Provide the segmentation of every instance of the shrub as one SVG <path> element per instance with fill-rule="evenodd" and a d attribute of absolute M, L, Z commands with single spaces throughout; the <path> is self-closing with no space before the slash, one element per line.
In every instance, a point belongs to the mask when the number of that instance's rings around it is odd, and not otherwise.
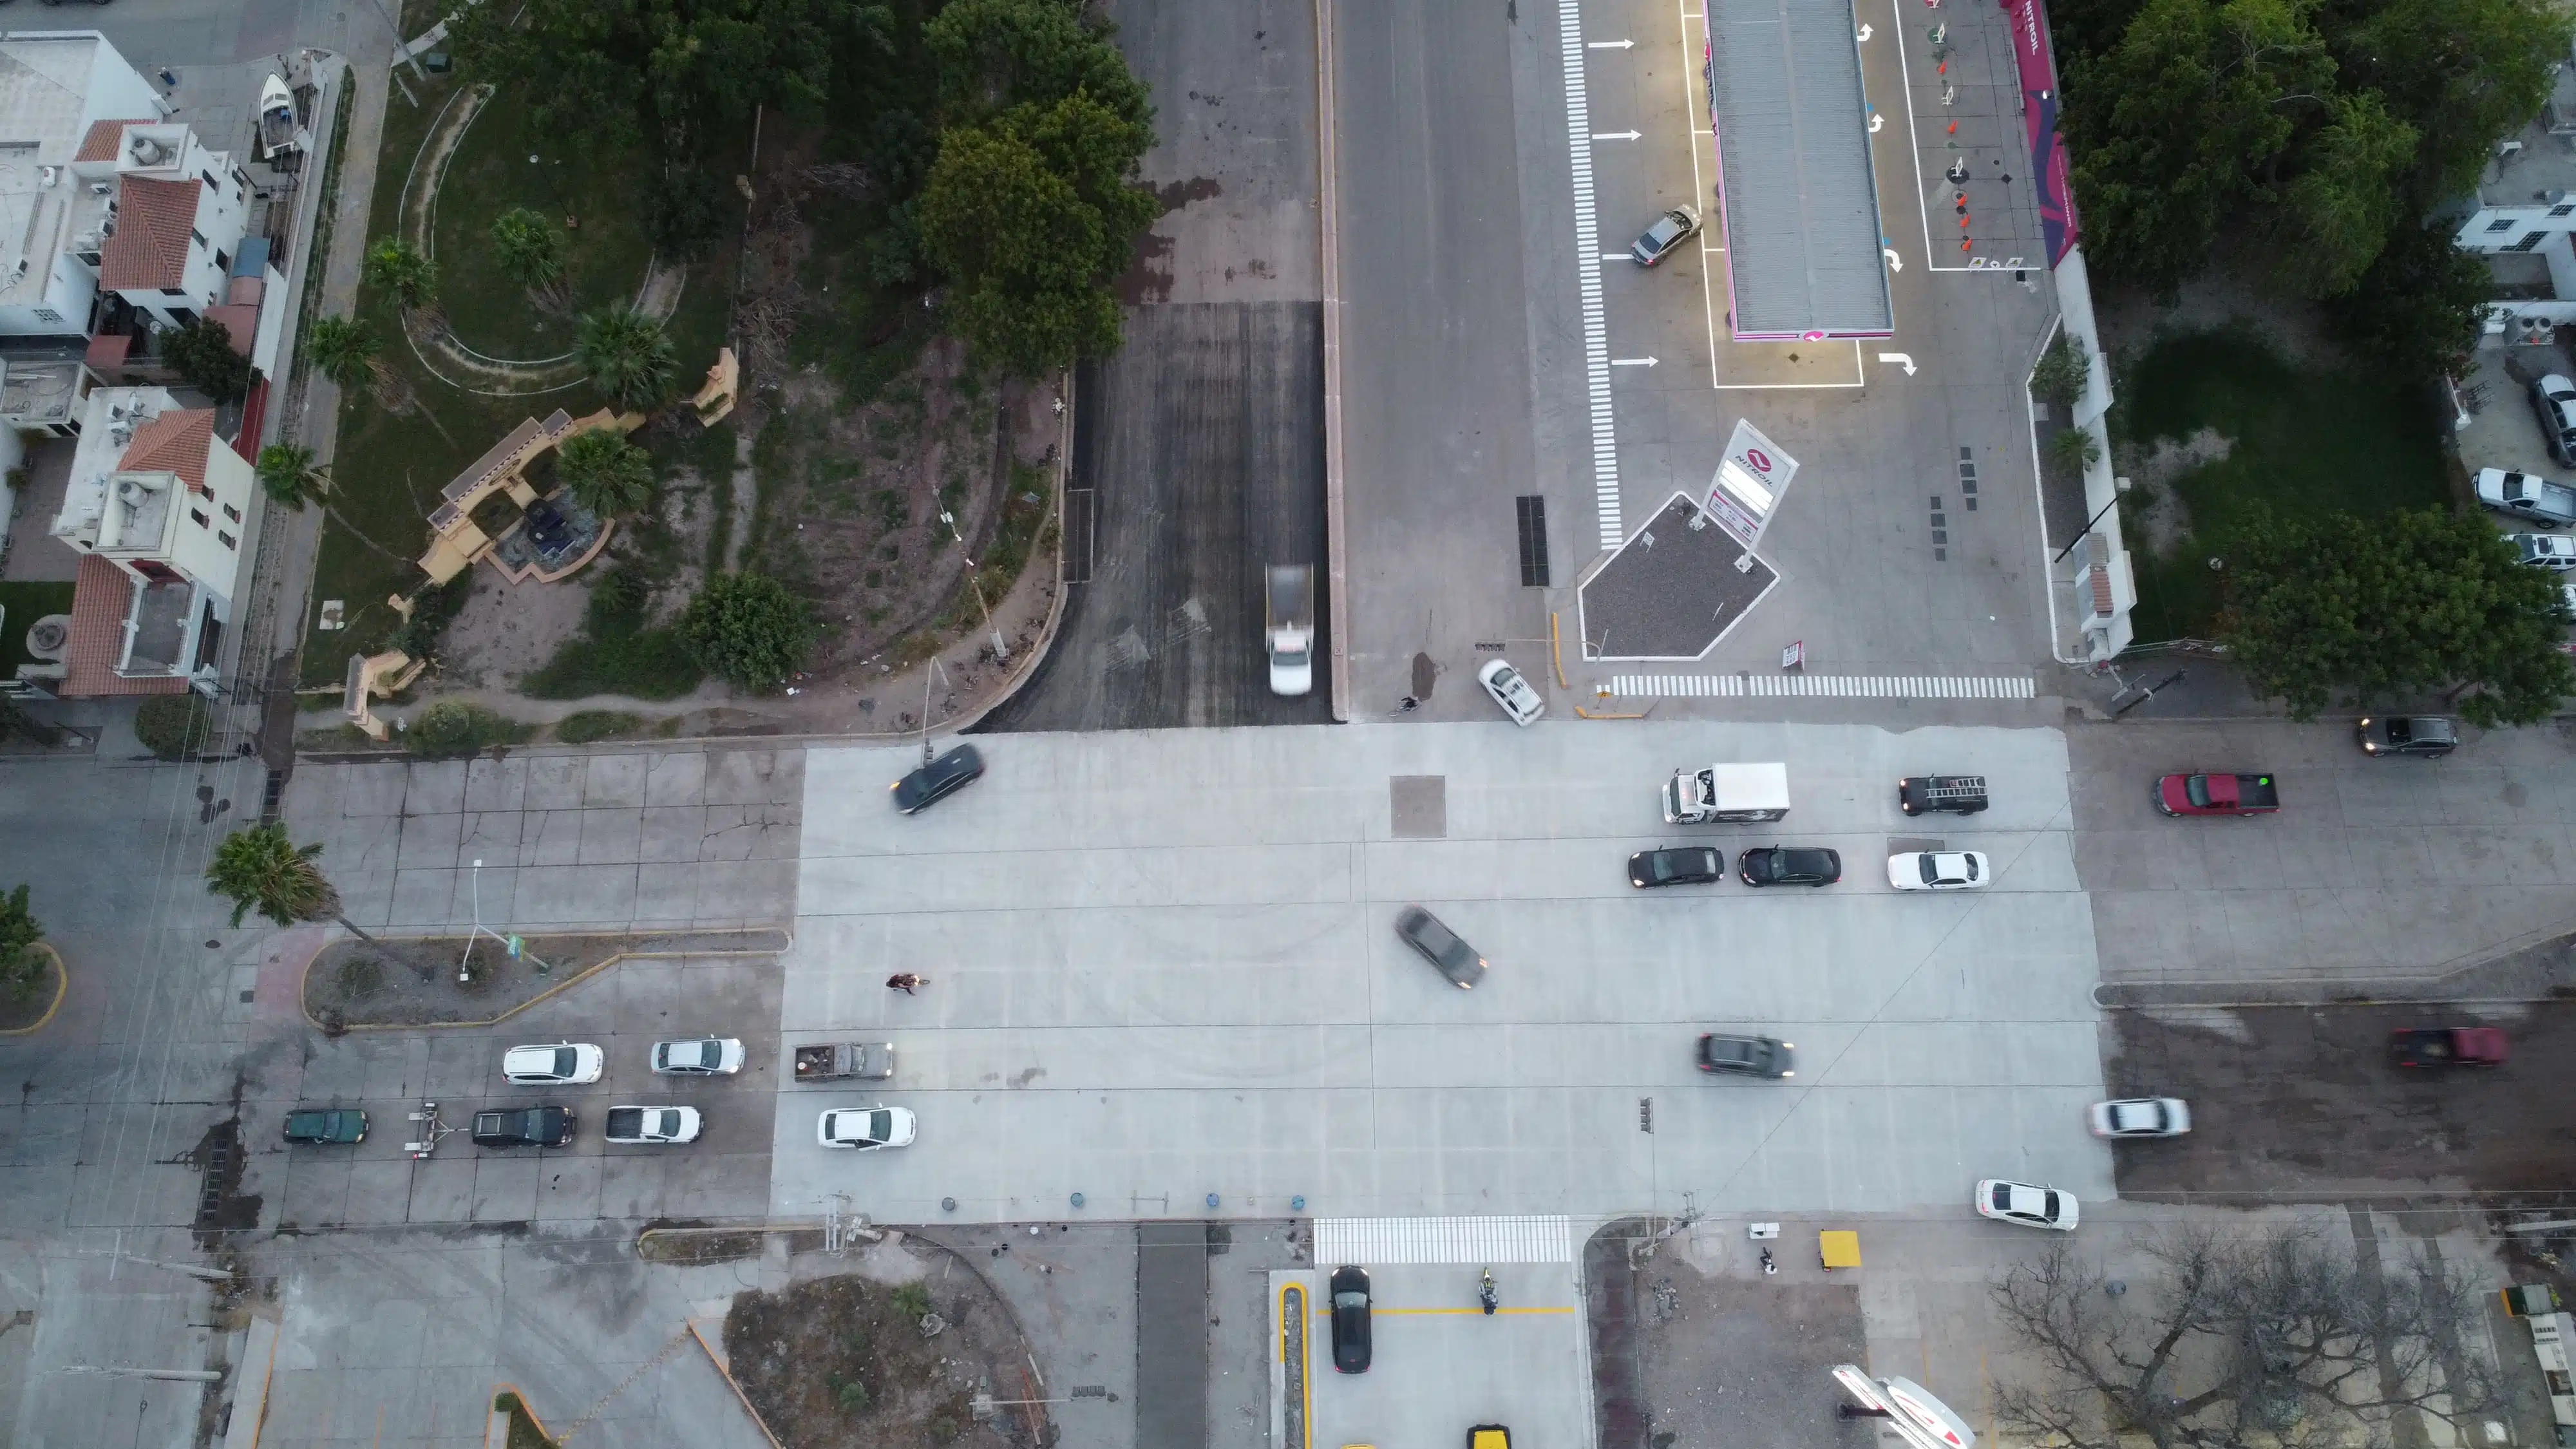
<path fill-rule="evenodd" d="M 716 575 L 692 598 L 680 625 L 683 641 L 699 664 L 746 692 L 761 692 L 778 688 L 802 666 L 816 634 L 815 622 L 806 604 L 775 579 L 757 572 Z"/>
<path fill-rule="evenodd" d="M 472 589 L 472 570 L 460 573 L 443 585 L 427 588 L 413 595 L 413 615 L 387 638 L 387 647 L 399 649 L 416 659 L 428 658 L 435 653 L 445 631 L 470 600 Z"/>
<path fill-rule="evenodd" d="M 632 308 L 621 304 L 583 315 L 579 323 L 575 353 L 592 382 L 620 409 L 647 412 L 668 398 L 676 382 L 679 366 L 675 350 L 661 323 Z"/>
<path fill-rule="evenodd" d="M 337 973 L 337 985 L 342 995 L 352 1001 L 364 1000 L 374 995 L 382 988 L 384 978 L 382 964 L 371 956 L 352 956 L 341 964 Z"/>
<path fill-rule="evenodd" d="M 895 1310 L 906 1319 L 916 1321 L 931 1312 L 931 1301 L 927 1291 L 920 1283 L 904 1283 L 892 1290 L 891 1299 Z"/>
<path fill-rule="evenodd" d="M 631 734 L 639 730 L 644 722 L 641 717 L 632 713 L 603 710 L 583 710 L 568 715 L 557 725 L 556 736 L 561 743 L 580 744 Z"/>
<path fill-rule="evenodd" d="M 2041 399 L 2059 407 L 2069 407 L 2083 394 L 2088 380 L 2088 362 L 2081 339 L 2062 331 L 2057 339 L 2041 357 L 2031 376 L 2031 392 Z"/>
<path fill-rule="evenodd" d="M 192 691 L 180 694 L 152 696 L 139 707 L 134 725 L 138 740 L 158 758 L 175 761 L 198 754 L 213 729 L 212 712 L 203 698 Z"/>
<path fill-rule="evenodd" d="M 497 259 L 504 273 L 526 289 L 546 288 L 560 279 L 564 273 L 567 244 L 565 236 L 545 217 L 525 207 L 515 207 L 501 213 L 492 224 L 491 235 Z"/>
<path fill-rule="evenodd" d="M 45 932 L 28 907 L 30 887 L 22 883 L 0 899 L 0 989 L 21 1000 L 32 994 L 42 982 L 47 972 L 46 958 L 33 949 Z"/>
<path fill-rule="evenodd" d="M 649 614 L 650 584 L 629 568 L 606 573 L 593 587 L 586 609 L 585 636 L 564 642 L 547 664 L 520 678 L 518 692 L 540 699 L 577 699 L 606 693 L 653 701 L 676 698 L 698 688 L 704 674 L 674 627 L 651 627 Z"/>
<path fill-rule="evenodd" d="M 430 758 L 470 756 L 494 745 L 517 743 L 530 733 L 527 727 L 487 708 L 452 700 L 434 703 L 412 719 L 404 735 L 404 744 L 414 754 Z"/>
<path fill-rule="evenodd" d="M 2070 472 L 2080 472 L 2097 462 L 2101 455 L 2100 448 L 2089 429 L 2068 426 L 2051 438 L 2047 446 L 2047 457 L 2058 467 Z"/>
<path fill-rule="evenodd" d="M 228 328 L 216 319 L 201 317 L 168 334 L 162 344 L 163 359 L 191 385 L 222 404 L 244 398 L 251 385 L 255 370 L 247 357 L 234 349 Z"/>

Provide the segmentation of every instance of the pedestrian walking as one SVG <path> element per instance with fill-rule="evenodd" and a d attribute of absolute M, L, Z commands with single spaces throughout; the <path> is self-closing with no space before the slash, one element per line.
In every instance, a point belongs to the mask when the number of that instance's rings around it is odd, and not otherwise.
<path fill-rule="evenodd" d="M 907 996 L 916 995 L 915 988 L 926 983 L 926 978 L 916 973 L 899 973 L 889 977 L 885 983 L 888 988 L 903 991 Z"/>

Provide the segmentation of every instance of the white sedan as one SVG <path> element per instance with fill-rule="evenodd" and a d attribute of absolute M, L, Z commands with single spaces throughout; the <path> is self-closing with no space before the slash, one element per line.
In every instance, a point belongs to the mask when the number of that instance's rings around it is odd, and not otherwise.
<path fill-rule="evenodd" d="M 503 1069 L 505 1077 L 513 1083 L 530 1085 L 585 1084 L 598 1081 L 604 1073 L 604 1051 L 595 1044 L 565 1043 L 514 1046 L 505 1051 Z"/>
<path fill-rule="evenodd" d="M 2051 1188 L 1990 1179 L 1977 1182 L 1973 1204 L 1982 1216 L 2020 1225 L 2072 1232 L 2079 1224 L 2079 1207 L 2075 1197 Z"/>
<path fill-rule="evenodd" d="M 1526 727 L 1543 715 L 1546 706 L 1534 687 L 1504 659 L 1494 659 L 1478 670 L 1478 680 L 1492 699 L 1516 725 Z"/>
<path fill-rule="evenodd" d="M 2159 1138 L 2183 1135 L 2192 1129 L 2188 1105 L 2180 1099 L 2165 1098 L 2107 1100 L 2089 1108 L 2089 1127 L 2094 1136 L 2111 1139 Z"/>
<path fill-rule="evenodd" d="M 823 1146 L 865 1150 L 906 1146 L 914 1141 L 917 1129 L 916 1115 L 908 1109 L 880 1106 L 871 1109 L 849 1108 L 829 1109 L 820 1114 L 817 1131 L 818 1143 Z"/>
<path fill-rule="evenodd" d="M 701 1075 L 730 1075 L 740 1071 L 747 1057 L 740 1039 L 707 1037 L 659 1042 L 652 1047 L 651 1070 L 658 1074 Z"/>
<path fill-rule="evenodd" d="M 1982 888 L 1990 883 L 1992 875 L 1989 859 L 1982 851 L 1958 852 L 1909 852 L 1893 854 L 1888 858 L 1888 875 L 1891 886 L 1900 891 L 1950 890 Z"/>

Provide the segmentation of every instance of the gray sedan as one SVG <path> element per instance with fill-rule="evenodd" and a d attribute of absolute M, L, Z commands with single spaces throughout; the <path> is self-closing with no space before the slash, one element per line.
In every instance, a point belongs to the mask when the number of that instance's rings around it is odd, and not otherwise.
<path fill-rule="evenodd" d="M 1481 981 L 1488 969 L 1486 960 L 1429 912 L 1417 905 L 1408 905 L 1399 913 L 1395 923 L 1396 933 L 1460 989 L 1471 989 Z"/>

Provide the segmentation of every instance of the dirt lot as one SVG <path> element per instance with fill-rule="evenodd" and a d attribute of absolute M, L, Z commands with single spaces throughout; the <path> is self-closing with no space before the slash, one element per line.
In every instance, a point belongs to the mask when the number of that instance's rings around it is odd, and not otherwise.
<path fill-rule="evenodd" d="M 457 969 L 467 957 L 467 936 L 334 941 L 305 970 L 303 1007 L 315 1021 L 353 1026 L 428 1025 L 492 1021 L 613 958 L 726 954 L 775 948 L 781 940 L 775 932 L 719 932 L 538 936 L 524 937 L 522 957 L 512 960 L 489 933 L 471 938 L 471 979 L 460 984 Z"/>
<path fill-rule="evenodd" d="M 850 1445 L 956 1445 L 966 1449 L 1031 1448 L 1051 1438 L 1045 1420 L 1026 1408 L 1006 1410 L 988 1422 L 976 1422 L 971 1401 L 980 1391 L 998 1399 L 1028 1398 L 1027 1348 L 1007 1307 L 964 1260 L 914 1240 L 907 1250 L 950 1260 L 917 1284 L 890 1286 L 850 1273 L 805 1282 L 775 1293 L 738 1294 L 724 1324 L 724 1344 L 733 1373 L 767 1425 L 787 1449 Z M 919 1326 L 925 1310 L 945 1322 L 936 1337 L 926 1337 Z"/>
<path fill-rule="evenodd" d="M 1594 1371 L 1596 1424 L 1600 1449 L 1670 1449 L 1677 1445 L 1724 1444 L 1749 1449 L 1867 1449 L 1877 1441 L 1868 1422 L 1836 1418 L 1843 1395 L 1827 1371 L 1836 1363 L 1867 1361 L 1857 1282 L 1798 1282 L 1789 1275 L 1765 1278 L 1747 1261 L 1744 1272 L 1695 1268 L 1677 1239 L 1631 1270 L 1625 1242 L 1643 1231 L 1642 1222 L 1629 1220 L 1604 1227 L 1586 1247 L 1585 1274 Z"/>
<path fill-rule="evenodd" d="M 2117 1153 L 2117 1181 L 2123 1197 L 2303 1200 L 2406 1191 L 2513 1193 L 2563 1187 L 2576 1160 L 2576 1100 L 2552 1078 L 2576 1047 L 2576 1002 L 2550 1002 L 2503 1012 L 2365 1006 L 2119 1011 L 2110 1016 L 2118 1053 L 2105 1067 L 2113 1095 L 2175 1095 L 2190 1101 L 2195 1130 L 2185 1138 L 2124 1144 Z M 2398 1027 L 2485 1023 L 2509 1028 L 2514 1058 L 2501 1068 L 2401 1073 L 2389 1061 L 2388 1033 Z"/>

